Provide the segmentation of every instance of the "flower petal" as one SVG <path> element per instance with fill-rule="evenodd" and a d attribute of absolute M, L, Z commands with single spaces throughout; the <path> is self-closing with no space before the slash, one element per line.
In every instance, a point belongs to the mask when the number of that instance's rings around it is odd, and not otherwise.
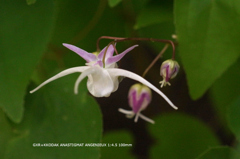
<path fill-rule="evenodd" d="M 118 89 L 119 83 L 119 78 L 117 76 L 113 76 L 110 74 L 109 74 L 113 82 L 114 86 L 114 88 L 112 92 L 114 92 Z M 117 64 L 115 63 L 114 65 L 116 66 L 111 67 L 111 65 L 107 66 L 110 68 L 117 68 Z M 113 65 L 113 64 L 112 63 L 112 65 Z"/>
<path fill-rule="evenodd" d="M 115 68 L 106 68 L 106 69 L 109 73 L 110 74 L 112 75 L 110 76 L 124 76 L 134 80 L 138 81 L 143 84 L 147 86 L 156 92 L 164 98 L 170 105 L 172 107 L 175 109 L 178 109 L 169 99 L 168 97 L 153 85 L 149 82 L 140 76 L 136 74 L 126 70 Z"/>
<path fill-rule="evenodd" d="M 113 56 L 114 50 L 113 44 L 112 46 L 111 44 L 108 48 L 107 53 L 106 51 L 105 59 L 109 59 L 108 58 Z M 102 49 L 98 56 L 98 59 L 102 60 L 106 49 L 107 47 L 107 46 L 103 49 Z M 116 47 L 116 44 L 115 45 Z"/>
<path fill-rule="evenodd" d="M 114 83 L 111 77 L 108 72 L 104 69 L 98 66 L 93 66 L 94 71 L 89 75 L 87 85 L 89 91 L 93 96 L 98 97 L 107 97 L 112 93 L 115 88 Z"/>
<path fill-rule="evenodd" d="M 75 83 L 74 89 L 74 93 L 77 94 L 78 94 L 78 87 L 81 81 L 87 76 L 95 71 L 91 66 L 90 68 L 86 70 L 83 72 L 82 73 L 78 78 Z"/>
<path fill-rule="evenodd" d="M 123 52 L 120 54 L 113 56 L 112 56 L 108 58 L 105 59 L 107 59 L 106 62 L 107 65 L 118 62 L 119 61 L 124 57 L 126 53 L 130 52 L 132 50 L 139 45 L 135 45 L 127 49 Z"/>
<path fill-rule="evenodd" d="M 97 59 L 96 55 L 95 55 L 91 53 L 86 52 L 86 51 L 79 48 L 73 45 L 69 44 L 63 43 L 63 47 L 64 46 L 76 53 L 88 62 L 94 61 L 98 60 Z"/>
<path fill-rule="evenodd" d="M 129 104 L 132 108 L 133 112 L 137 114 L 139 112 L 143 110 L 147 107 L 150 102 L 151 98 L 147 92 L 142 92 L 140 93 L 136 91 L 131 91 L 130 94 L 129 100 Z"/>
<path fill-rule="evenodd" d="M 43 86 L 50 82 L 62 77 L 72 73 L 78 72 L 82 72 L 89 68 L 89 66 L 82 66 L 80 67 L 76 67 L 70 68 L 61 72 L 47 80 L 34 89 L 35 90 L 30 91 L 30 93 L 33 93 L 39 89 Z"/>

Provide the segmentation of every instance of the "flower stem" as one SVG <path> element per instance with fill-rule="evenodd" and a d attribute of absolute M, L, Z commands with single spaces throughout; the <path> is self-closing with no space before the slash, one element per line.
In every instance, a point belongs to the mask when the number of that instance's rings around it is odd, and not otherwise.
<path fill-rule="evenodd" d="M 143 78 L 146 74 L 152 67 L 163 54 L 167 49 L 169 47 L 169 43 L 168 45 L 167 43 L 158 55 L 151 63 L 145 70 L 142 76 Z"/>
<path fill-rule="evenodd" d="M 115 41 L 115 42 L 130 41 L 148 41 L 157 42 L 166 43 L 171 45 L 173 50 L 172 57 L 173 61 L 175 58 L 175 46 L 173 41 L 169 40 L 162 39 L 146 38 L 128 38 L 116 37 L 106 36 L 102 36 L 98 38 L 97 43 L 97 48 L 98 52 L 100 50 L 99 47 L 99 41 L 102 39 L 111 39 Z"/>

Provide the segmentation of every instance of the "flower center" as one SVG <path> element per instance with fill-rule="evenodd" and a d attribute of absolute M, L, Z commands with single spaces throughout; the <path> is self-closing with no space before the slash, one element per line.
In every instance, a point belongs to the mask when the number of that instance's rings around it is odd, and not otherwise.
<path fill-rule="evenodd" d="M 85 64 L 88 66 L 98 66 L 103 67 L 103 64 L 101 60 L 97 60 L 99 61 L 92 61 Z"/>

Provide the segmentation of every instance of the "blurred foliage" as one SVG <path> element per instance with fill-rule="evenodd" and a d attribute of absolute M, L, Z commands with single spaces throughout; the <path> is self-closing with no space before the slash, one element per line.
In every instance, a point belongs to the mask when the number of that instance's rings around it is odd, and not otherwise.
<path fill-rule="evenodd" d="M 240 123 L 239 119 L 240 109 L 239 104 L 240 106 L 240 97 L 239 95 L 238 99 L 231 104 L 228 111 L 229 112 L 228 117 L 228 119 L 229 125 L 233 132 L 236 136 L 239 141 L 240 137 Z"/>
<path fill-rule="evenodd" d="M 194 118 L 184 114 L 175 114 L 167 114 L 159 117 L 155 119 L 156 124 L 149 126 L 151 132 L 158 141 L 153 147 L 151 153 L 152 158 L 164 158 L 166 155 L 168 159 L 185 158 L 195 158 L 205 150 L 209 147 L 218 146 L 220 143 L 219 141 L 210 129 L 200 121 Z"/>
<path fill-rule="evenodd" d="M 32 5 L 32 4 L 36 3 L 36 0 L 26 0 L 26 1 L 28 5 Z"/>
<path fill-rule="evenodd" d="M 97 105 L 88 94 L 85 86 L 80 87 L 81 95 L 73 95 L 72 85 L 77 77 L 72 75 L 70 76 L 59 80 L 51 84 L 46 88 L 44 88 L 35 94 L 28 94 L 26 97 L 25 110 L 23 121 L 19 124 L 8 123 L 5 119 L 1 124 L 2 132 L 5 136 L 4 142 L 1 142 L 1 148 L 3 145 L 5 152 L 1 153 L 0 158 L 18 159 L 35 158 L 45 158 L 49 159 L 56 158 L 77 158 L 75 156 L 87 158 L 97 158 L 100 156 L 99 152 L 99 148 L 79 147 L 56 147 L 52 146 L 42 147 L 38 146 L 34 147 L 34 145 L 40 144 L 67 143 L 95 143 L 100 142 L 101 136 L 101 116 Z M 30 88 L 33 88 L 32 84 Z"/>
<path fill-rule="evenodd" d="M 204 0 L 200 1 L 196 0 L 168 1 L 160 0 L 84 0 L 80 1 L 72 0 L 14 0 L 10 1 L 0 0 L 0 110 L 0 158 L 6 159 L 55 158 L 92 158 L 161 158 L 165 159 L 178 158 L 191 159 L 195 158 L 202 159 L 239 159 L 240 113 L 239 56 L 240 52 L 239 37 L 240 19 L 240 4 L 238 0 L 220 0 L 216 1 Z M 74 95 L 73 86 L 77 76 L 71 75 L 53 82 L 33 94 L 29 94 L 29 91 L 42 82 L 62 70 L 72 67 L 85 65 L 85 61 L 76 54 L 63 47 L 61 43 L 70 43 L 90 52 L 96 51 L 96 40 L 101 36 L 107 36 L 120 37 L 149 37 L 176 41 L 176 59 L 181 66 L 181 71 L 174 81 L 172 86 L 163 89 L 179 108 L 180 113 L 172 113 L 165 109 L 163 103 L 155 98 L 152 104 L 145 113 L 154 118 L 156 125 L 151 125 L 141 121 L 134 123 L 129 120 L 123 120 L 117 115 L 110 111 L 102 111 L 108 107 L 101 102 L 97 103 L 94 98 L 90 96 L 86 87 L 86 80 L 82 81 L 79 88 L 79 95 Z M 161 50 L 164 44 L 148 42 L 140 42 L 140 46 L 124 57 L 120 64 L 125 69 L 137 72 L 142 72 L 142 68 Z M 110 144 L 121 143 L 131 144 L 131 146 L 119 147 L 110 146 L 104 147 L 34 147 L 33 143 L 102 143 Z M 127 92 L 117 94 L 117 91 L 103 101 L 113 101 L 109 106 L 114 107 L 115 98 L 120 99 L 122 107 L 128 107 L 124 100 L 127 96 Z M 145 78 L 157 86 L 160 79 L 159 74 L 159 68 L 154 67 Z M 117 48 L 120 52 L 136 41 L 118 43 Z M 155 65 L 160 66 L 162 60 L 170 58 L 172 49 L 168 49 L 161 60 Z M 106 46 L 110 41 L 101 39 L 100 48 Z M 103 122 L 102 117 L 112 116 L 111 122 Z M 126 83 L 122 82 L 118 87 L 127 88 Z M 172 39 L 173 34 L 177 35 L 177 39 Z M 120 130 L 126 125 L 127 130 Z M 206 109 L 199 112 L 193 110 Z M 158 111 L 158 105 L 162 106 Z M 139 136 L 144 139 L 140 141 Z M 209 107 L 205 107 L 206 102 Z"/>
<path fill-rule="evenodd" d="M 28 6 L 25 1 L 7 1 L 1 0 L 0 3 L 1 8 L 0 19 L 1 19 L 0 28 L 1 28 L 0 33 L 1 38 L 0 41 L 1 48 L 0 49 L 1 54 L 0 63 L 0 75 L 1 83 L 0 88 L 1 92 L 0 97 L 0 106 L 8 115 L 12 120 L 16 122 L 20 122 L 22 118 L 23 114 L 23 109 L 24 97 L 26 90 L 26 88 L 29 83 L 29 79 L 33 71 L 36 64 L 40 59 L 47 45 L 50 38 L 51 32 L 53 28 L 54 18 L 54 6 L 53 1 L 44 1 L 40 2 L 35 5 Z"/>
<path fill-rule="evenodd" d="M 104 134 L 102 141 L 103 143 L 107 144 L 107 147 L 105 147 L 101 148 L 101 158 L 106 159 L 110 159 L 114 158 L 119 159 L 134 159 L 135 157 L 131 154 L 131 150 L 133 141 L 132 137 L 130 133 L 126 131 L 116 131 L 114 132 L 109 132 L 106 134 Z M 125 146 L 126 145 L 128 146 Z"/>
<path fill-rule="evenodd" d="M 170 6 L 168 2 L 166 2 L 162 1 L 161 3 L 157 2 L 151 3 L 147 5 L 146 6 L 139 14 L 136 20 L 136 23 L 134 27 L 135 29 L 139 29 L 143 27 L 149 26 L 154 24 L 166 22 L 173 21 L 173 10 L 172 6 Z"/>
<path fill-rule="evenodd" d="M 216 110 L 219 115 L 219 116 L 223 122 L 227 122 L 228 113 L 230 105 L 232 105 L 232 102 L 236 100 L 239 97 L 240 93 L 240 85 L 239 81 L 240 77 L 240 72 L 238 71 L 240 67 L 240 61 L 238 58 L 238 61 L 231 66 L 222 76 L 222 77 L 217 80 L 213 85 L 210 90 L 211 97 L 212 99 Z"/>
<path fill-rule="evenodd" d="M 119 4 L 122 0 L 108 0 L 108 3 L 110 7 L 114 7 Z"/>
<path fill-rule="evenodd" d="M 230 159 L 239 159 L 240 157 L 239 152 L 238 154 L 235 150 L 228 147 L 214 147 L 216 148 L 211 148 L 198 157 L 197 159 L 227 159 L 225 158 Z"/>

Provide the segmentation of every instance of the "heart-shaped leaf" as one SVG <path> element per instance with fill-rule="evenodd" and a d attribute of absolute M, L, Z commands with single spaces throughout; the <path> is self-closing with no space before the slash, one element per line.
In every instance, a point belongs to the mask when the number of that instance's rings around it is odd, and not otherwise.
<path fill-rule="evenodd" d="M 174 9 L 177 36 L 179 44 L 179 50 L 183 65 L 186 72 L 190 94 L 193 99 L 197 99 L 203 95 L 214 82 L 218 78 L 224 73 L 224 71 L 236 61 L 240 54 L 240 46 L 238 41 L 240 34 L 239 30 L 240 26 L 240 1 L 230 0 L 215 0 L 211 1 L 207 0 L 183 0 L 181 1 L 175 1 L 175 11 Z"/>

